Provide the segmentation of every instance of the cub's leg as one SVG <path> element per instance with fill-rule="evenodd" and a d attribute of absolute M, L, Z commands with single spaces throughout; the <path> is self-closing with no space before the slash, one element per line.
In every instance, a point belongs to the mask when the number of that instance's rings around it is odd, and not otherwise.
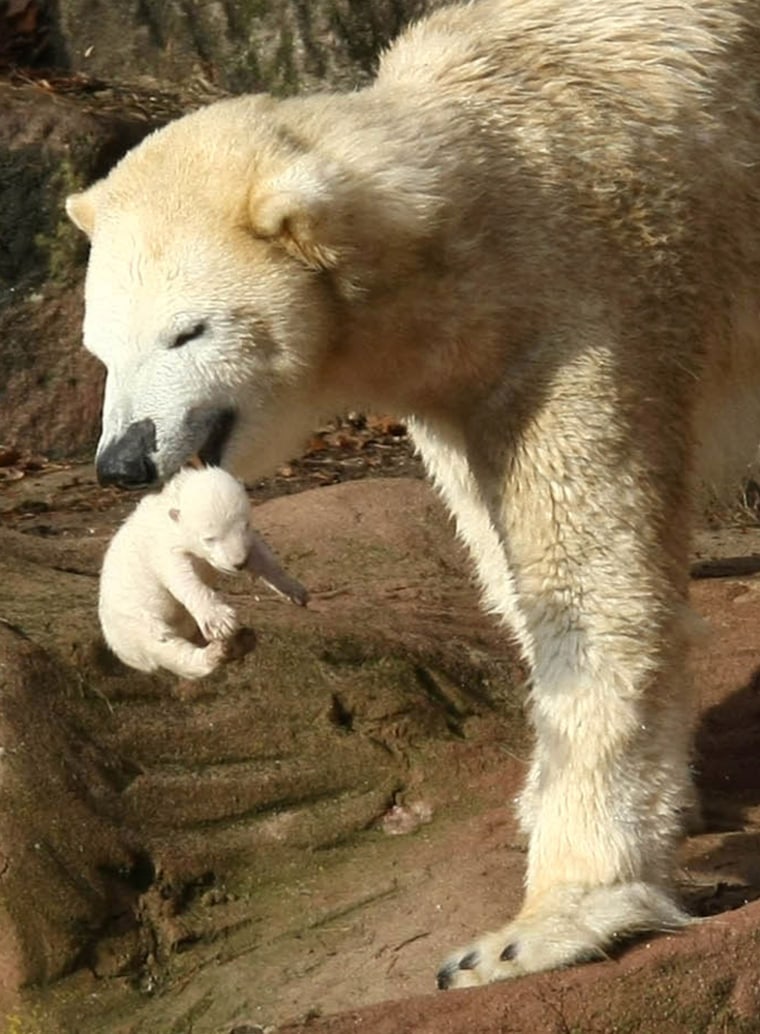
<path fill-rule="evenodd" d="M 226 647 L 224 641 L 213 641 L 204 647 L 198 647 L 168 631 L 151 645 L 151 657 L 157 667 L 163 668 L 183 678 L 196 679 L 209 675 L 216 669 L 225 657 Z"/>
<path fill-rule="evenodd" d="M 239 627 L 235 610 L 223 601 L 220 596 L 202 581 L 193 565 L 192 559 L 186 553 L 172 552 L 162 558 L 160 574 L 164 587 L 185 609 L 192 617 L 206 640 L 226 640 L 232 637 Z"/>
<path fill-rule="evenodd" d="M 264 540 L 255 531 L 251 531 L 251 547 L 247 562 L 248 568 L 254 576 L 259 577 L 275 591 L 301 606 L 305 606 L 308 601 L 308 591 L 300 583 L 285 572 Z"/>
<path fill-rule="evenodd" d="M 692 700 L 686 671 L 687 471 L 687 443 L 666 437 L 678 414 L 660 423 L 650 411 L 654 438 L 647 439 L 641 415 L 603 411 L 614 390 L 591 394 L 587 375 L 576 385 L 565 385 L 537 411 L 525 416 L 509 450 L 498 442 L 448 442 L 450 464 L 440 459 L 441 438 L 418 426 L 417 438 L 480 568 L 488 602 L 510 622 L 532 667 L 531 712 L 536 734 L 535 754 L 519 812 L 530 841 L 524 906 L 514 921 L 457 952 L 439 972 L 440 987 L 469 986 L 600 956 L 619 939 L 639 930 L 674 928 L 689 921 L 671 894 L 673 855 L 691 790 L 688 770 Z"/>

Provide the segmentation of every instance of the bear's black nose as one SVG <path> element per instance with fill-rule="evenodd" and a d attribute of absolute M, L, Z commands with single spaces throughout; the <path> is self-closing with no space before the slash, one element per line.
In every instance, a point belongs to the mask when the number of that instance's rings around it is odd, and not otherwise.
<path fill-rule="evenodd" d="M 131 488 L 152 484 L 157 478 L 156 467 L 150 455 L 156 449 L 156 431 L 154 422 L 149 418 L 131 424 L 120 438 L 110 441 L 97 457 L 96 466 L 98 480 L 101 485 L 116 485 Z"/>

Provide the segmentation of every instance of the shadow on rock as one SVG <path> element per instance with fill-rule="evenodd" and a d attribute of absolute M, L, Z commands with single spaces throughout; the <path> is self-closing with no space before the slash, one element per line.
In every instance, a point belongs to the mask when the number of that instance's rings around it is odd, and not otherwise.
<path fill-rule="evenodd" d="M 69 972 L 72 976 L 48 997 L 46 1030 L 103 1030 L 97 1002 L 116 997 L 127 1015 L 139 1012 L 148 1031 L 179 1020 L 153 1014 L 146 999 L 120 999 L 129 989 L 198 988 L 196 975 L 223 957 L 239 968 L 258 951 L 272 956 L 311 935 L 320 943 L 325 917 L 350 913 L 395 892 L 377 839 L 383 815 L 410 799 L 455 800 L 467 776 L 524 734 L 519 693 L 521 674 L 499 631 L 480 613 L 466 565 L 442 510 L 426 486 L 418 482 L 377 482 L 332 487 L 257 508 L 257 522 L 285 563 L 313 592 L 306 612 L 268 596 L 243 578 L 229 584 L 243 623 L 256 629 L 256 647 L 198 683 L 182 683 L 166 673 L 146 675 L 124 668 L 106 650 L 96 628 L 97 573 L 105 542 L 86 536 L 88 513 L 82 515 L 83 535 L 51 538 L 0 530 L 0 560 L 4 589 L 0 648 L 3 665 L 0 841 L 8 984 L 48 984 Z M 330 878 L 330 866 L 364 838 L 378 857 L 374 877 L 363 861 L 357 877 Z M 220 1017 L 231 1002 L 208 991 Z M 259 988 L 259 1002 L 279 994 L 276 984 Z M 85 990 L 87 972 L 100 981 L 97 995 Z M 189 1018 L 200 1006 L 184 1003 Z"/>

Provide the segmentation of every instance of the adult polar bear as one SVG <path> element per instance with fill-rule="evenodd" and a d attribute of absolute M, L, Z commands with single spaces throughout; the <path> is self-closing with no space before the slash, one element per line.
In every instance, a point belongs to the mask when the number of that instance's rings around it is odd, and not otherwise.
<path fill-rule="evenodd" d="M 358 93 L 277 100 L 262 96 L 227 100 L 179 120 L 149 138 L 92 188 L 68 200 L 69 215 L 93 239 L 86 289 L 85 345 L 109 368 L 97 467 L 102 481 L 131 484 L 168 478 L 194 452 L 251 479 L 294 450 L 321 414 L 359 403 L 411 415 L 414 438 L 475 559 L 487 605 L 513 630 L 532 669 L 531 707 L 538 742 L 519 813 L 530 838 L 524 907 L 512 923 L 454 955 L 438 976 L 442 987 L 486 982 L 592 957 L 632 930 L 675 927 L 687 920 L 670 890 L 675 844 L 690 795 L 686 516 L 699 459 L 713 480 L 715 457 L 743 463 L 760 435 L 760 81 L 760 0 L 485 0 L 440 11 L 407 31 L 383 59 L 375 85 Z"/>

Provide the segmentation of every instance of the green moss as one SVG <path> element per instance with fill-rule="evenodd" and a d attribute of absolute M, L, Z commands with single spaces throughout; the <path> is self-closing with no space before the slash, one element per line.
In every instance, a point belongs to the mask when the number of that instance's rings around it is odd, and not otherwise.
<path fill-rule="evenodd" d="M 22 1009 L 16 1009 L 5 1017 L 0 1028 L 0 1034 L 51 1034 L 51 1029 L 48 1019 L 41 1015 L 38 1009 Z"/>
<path fill-rule="evenodd" d="M 295 94 L 299 88 L 299 79 L 294 57 L 294 40 L 293 33 L 287 26 L 283 25 L 280 32 L 279 43 L 275 52 L 273 67 L 274 92 L 282 96 Z"/>
<path fill-rule="evenodd" d="M 64 157 L 52 166 L 47 181 L 45 213 L 46 227 L 35 235 L 34 244 L 38 254 L 44 261 L 47 279 L 59 284 L 67 282 L 75 270 L 83 264 L 87 251 L 87 245 L 84 237 L 68 218 L 64 207 L 65 197 L 85 187 L 85 178 L 81 170 L 76 168 L 71 159 Z"/>
<path fill-rule="evenodd" d="M 23 148 L 0 153 L 0 236 L 4 245 L 0 252 L 0 290 L 14 288 L 27 289 L 49 279 L 63 284 L 69 281 L 74 271 L 83 264 L 86 254 L 86 240 L 67 218 L 63 205 L 66 195 L 85 186 L 85 176 L 74 157 L 55 155 L 42 148 Z"/>

